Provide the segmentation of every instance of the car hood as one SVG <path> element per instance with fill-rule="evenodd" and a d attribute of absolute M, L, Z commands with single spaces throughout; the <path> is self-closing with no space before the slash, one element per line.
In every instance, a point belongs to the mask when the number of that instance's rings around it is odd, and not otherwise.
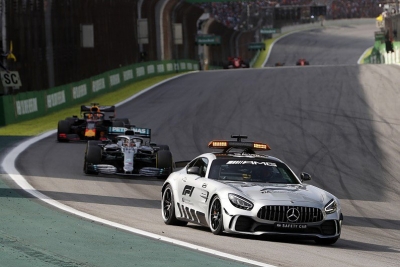
<path fill-rule="evenodd" d="M 276 184 L 254 183 L 240 183 L 232 182 L 227 184 L 235 188 L 254 201 L 275 201 L 279 202 L 286 201 L 293 203 L 305 202 L 312 203 L 326 203 L 334 197 L 331 194 L 317 187 L 311 185 L 305 184 L 288 185 L 286 184 Z"/>

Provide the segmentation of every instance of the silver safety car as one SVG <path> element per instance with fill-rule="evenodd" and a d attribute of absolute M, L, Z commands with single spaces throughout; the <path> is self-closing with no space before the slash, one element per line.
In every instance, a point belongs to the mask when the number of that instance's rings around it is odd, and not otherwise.
<path fill-rule="evenodd" d="M 189 222 L 209 227 L 214 234 L 228 233 L 258 235 L 282 235 L 312 239 L 317 243 L 327 245 L 335 243 L 340 237 L 343 217 L 339 201 L 334 195 L 315 186 L 304 183 L 312 177 L 308 174 L 303 172 L 299 177 L 280 159 L 267 155 L 256 153 L 256 151 L 269 150 L 269 146 L 264 143 L 242 141 L 247 136 L 231 135 L 237 140 L 226 140 L 210 141 L 209 148 L 220 149 L 220 152 L 207 153 L 200 155 L 189 162 L 181 169 L 170 174 L 162 186 L 162 197 L 161 204 L 163 221 L 169 225 L 185 225 Z"/>

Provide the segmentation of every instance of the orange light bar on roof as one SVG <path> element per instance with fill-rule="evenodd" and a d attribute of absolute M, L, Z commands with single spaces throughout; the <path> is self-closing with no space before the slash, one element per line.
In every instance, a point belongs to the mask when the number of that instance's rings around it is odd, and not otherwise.
<path fill-rule="evenodd" d="M 268 144 L 260 143 L 256 143 L 256 141 L 253 145 L 254 148 L 257 149 L 265 150 L 269 150 L 271 149 Z"/>
<path fill-rule="evenodd" d="M 231 141 L 219 140 L 216 140 L 209 142 L 208 147 L 211 148 L 220 148 L 224 149 L 233 148 L 238 148 L 247 149 L 245 148 L 256 150 L 269 150 L 271 149 L 268 144 L 256 142 L 245 142 Z"/>
<path fill-rule="evenodd" d="M 213 148 L 224 148 L 228 147 L 228 141 L 211 141 L 208 145 L 208 147 Z"/>

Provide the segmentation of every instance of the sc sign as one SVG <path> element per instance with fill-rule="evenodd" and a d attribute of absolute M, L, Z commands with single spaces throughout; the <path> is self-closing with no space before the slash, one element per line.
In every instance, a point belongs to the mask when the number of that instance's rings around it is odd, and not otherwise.
<path fill-rule="evenodd" d="M 8 72 L 2 71 L 0 73 L 3 86 L 6 87 L 18 87 L 22 86 L 19 75 L 18 71 L 12 71 Z"/>

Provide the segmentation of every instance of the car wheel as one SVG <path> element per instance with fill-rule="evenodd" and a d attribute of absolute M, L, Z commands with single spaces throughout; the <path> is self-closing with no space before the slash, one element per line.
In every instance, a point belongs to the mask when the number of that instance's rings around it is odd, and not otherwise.
<path fill-rule="evenodd" d="M 156 154 L 156 165 L 155 167 L 159 169 L 168 169 L 170 170 L 167 174 L 160 176 L 157 177 L 160 178 L 160 179 L 165 178 L 169 175 L 169 173 L 173 171 L 174 163 L 173 164 L 172 153 L 168 150 L 158 150 Z"/>
<path fill-rule="evenodd" d="M 337 237 L 333 238 L 318 238 L 314 240 L 317 244 L 322 245 L 331 245 L 335 243 L 336 243 L 339 238 L 340 237 Z"/>
<path fill-rule="evenodd" d="M 88 142 L 85 155 L 84 164 L 84 172 L 87 174 L 98 174 L 98 172 L 91 170 L 88 168 L 89 164 L 100 164 L 101 162 L 101 149 L 97 144 L 99 143 L 97 142 L 88 141 Z"/>
<path fill-rule="evenodd" d="M 164 169 L 165 168 L 172 168 L 173 166 L 172 153 L 168 150 L 158 150 L 156 154 L 156 168 Z"/>
<path fill-rule="evenodd" d="M 163 192 L 162 197 L 162 217 L 165 224 L 170 225 L 178 225 L 183 226 L 187 225 L 187 222 L 178 220 L 176 217 L 175 212 L 175 205 L 173 193 L 171 185 L 168 184 Z"/>
<path fill-rule="evenodd" d="M 60 142 L 67 142 L 70 140 L 66 139 L 60 139 L 59 135 L 62 134 L 69 134 L 70 132 L 70 125 L 69 121 L 65 120 L 62 120 L 58 122 L 57 136 L 57 140 Z"/>
<path fill-rule="evenodd" d="M 223 211 L 220 199 L 217 195 L 212 199 L 209 214 L 209 226 L 213 234 L 218 235 L 222 234 L 224 230 L 223 223 Z"/>

